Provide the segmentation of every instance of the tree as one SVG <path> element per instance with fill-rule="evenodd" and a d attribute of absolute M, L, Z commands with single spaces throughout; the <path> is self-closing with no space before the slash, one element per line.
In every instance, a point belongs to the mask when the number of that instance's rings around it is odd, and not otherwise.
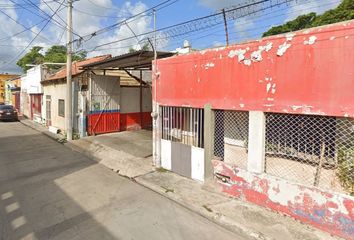
<path fill-rule="evenodd" d="M 33 64 L 35 65 L 40 64 L 44 62 L 57 63 L 65 63 L 67 58 L 66 55 L 67 48 L 65 46 L 59 45 L 54 45 L 51 47 L 46 51 L 44 55 L 39 52 L 44 48 L 36 46 L 31 49 L 29 53 L 28 53 L 17 62 L 17 65 L 21 67 L 22 68 L 24 72 L 30 68 L 31 67 L 25 66 L 28 64 Z M 75 61 L 79 61 L 85 59 L 87 54 L 86 52 L 78 52 L 80 53 L 73 54 L 72 58 L 74 62 Z M 50 69 L 56 69 L 61 67 L 59 66 L 52 65 L 48 67 L 52 68 Z"/>
<path fill-rule="evenodd" d="M 33 64 L 35 65 L 43 63 L 44 59 L 44 55 L 39 52 L 44 48 L 38 46 L 34 46 L 31 50 L 20 59 L 17 61 L 17 65 L 22 68 L 24 72 L 31 68 L 30 66 L 25 66 L 28 64 Z"/>
<path fill-rule="evenodd" d="M 141 48 L 140 50 L 145 51 L 149 51 L 150 50 L 150 46 L 149 43 L 145 43 Z M 130 47 L 128 51 L 130 53 L 134 53 L 132 52 L 140 51 L 132 47 Z"/>
<path fill-rule="evenodd" d="M 354 0 L 344 0 L 335 8 L 327 11 L 320 15 L 316 15 L 316 13 L 311 13 L 304 15 L 300 15 L 295 20 L 289 21 L 282 25 L 276 26 L 271 28 L 262 35 L 264 37 L 283 33 L 300 30 L 301 29 L 319 26 L 338 22 L 348 20 L 354 19 Z"/>

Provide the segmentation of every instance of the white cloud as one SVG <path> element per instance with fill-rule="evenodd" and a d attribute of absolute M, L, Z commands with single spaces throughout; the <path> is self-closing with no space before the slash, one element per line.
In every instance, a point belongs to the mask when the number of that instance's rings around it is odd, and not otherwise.
<path fill-rule="evenodd" d="M 2 23 L 0 26 L 0 40 L 1 38 L 0 44 L 5 45 L 0 47 L 0 72 L 9 72 L 14 73 L 19 71 L 18 67 L 14 66 L 11 64 L 7 64 L 8 61 L 12 60 L 17 53 L 21 50 L 21 47 L 16 47 L 16 45 L 24 45 L 25 42 L 21 36 L 17 36 L 12 38 L 7 37 L 18 33 L 24 29 L 16 23 L 7 16 L 4 13 L 0 12 L 0 22 Z M 15 10 L 12 8 L 14 5 L 13 3 L 7 0 L 0 0 L 0 4 L 5 5 L 10 7 L 6 9 L 0 9 L 12 18 L 18 21 L 18 17 Z"/>
<path fill-rule="evenodd" d="M 239 41 L 240 40 L 246 40 L 252 38 L 252 31 L 249 29 L 254 28 L 255 24 L 252 18 L 252 16 L 247 16 L 236 20 L 234 24 L 234 26 L 236 30 L 236 35 Z"/>
<path fill-rule="evenodd" d="M 119 22 L 126 18 L 146 10 L 147 6 L 141 2 L 134 2 L 126 1 L 118 5 L 114 5 L 112 0 L 93 0 L 93 4 L 87 1 L 74 1 L 73 22 L 74 32 L 82 36 L 90 34 L 114 22 Z M 19 72 L 19 68 L 16 65 L 17 59 L 10 64 L 5 65 L 5 62 L 10 60 L 17 56 L 42 28 L 45 22 L 37 26 L 33 26 L 41 20 L 37 17 L 30 15 L 26 18 L 20 18 L 15 8 L 10 9 L 2 9 L 7 14 L 27 26 L 31 26 L 32 31 L 26 31 L 18 35 L 0 42 L 0 45 L 6 44 L 6 47 L 0 46 L 0 58 L 5 60 L 0 61 L 0 72 Z M 55 16 L 54 19 L 63 26 L 61 28 L 52 22 L 48 24 L 44 31 L 40 34 L 27 50 L 26 53 L 33 45 L 39 45 L 46 49 L 54 44 L 65 44 L 66 40 L 65 24 L 66 18 L 66 7 L 57 13 L 61 17 Z M 100 44 L 133 36 L 133 34 L 127 26 L 124 25 L 114 30 L 98 36 L 83 44 L 85 49 L 91 49 Z M 0 12 L 0 22 L 5 24 L 0 24 L 0 39 L 7 36 L 11 36 L 25 29 Z M 137 40 L 134 38 L 130 40 L 107 46 L 104 48 L 119 48 L 105 51 L 93 52 L 88 55 L 91 56 L 110 53 L 114 55 L 123 53 L 127 51 L 129 47 L 123 48 L 124 46 L 133 45 L 138 48 Z M 130 21 L 129 25 L 137 35 L 151 30 L 151 16 L 145 16 L 134 21 Z M 40 8 L 49 15 L 54 14 L 51 9 L 56 10 L 59 6 L 59 2 L 50 1 L 46 1 L 50 8 L 44 3 L 44 0 L 40 0 Z M 0 4 L 5 4 L 11 6 L 15 6 L 10 0 L 0 0 Z M 111 18 L 104 17 L 109 15 Z M 32 9 L 32 11 L 40 11 Z"/>
<path fill-rule="evenodd" d="M 290 6 L 287 11 L 287 17 L 285 21 L 285 22 L 291 20 L 295 19 L 297 16 L 305 14 L 312 12 L 316 12 L 317 14 L 321 14 L 329 9 L 334 8 L 340 3 L 340 1 L 326 0 L 299 0 L 294 4 L 290 5 Z"/>
<path fill-rule="evenodd" d="M 231 7 L 232 6 L 243 5 L 250 2 L 249 0 L 199 0 L 199 3 L 204 6 L 208 7 L 214 10 L 219 10 L 223 8 Z"/>
<path fill-rule="evenodd" d="M 88 47 L 91 46 L 99 45 L 115 41 L 120 39 L 131 38 L 131 39 L 119 42 L 98 48 L 101 51 L 96 51 L 88 54 L 90 55 L 105 54 L 109 53 L 113 55 L 118 55 L 127 52 L 130 46 L 138 50 L 143 43 L 139 43 L 142 39 L 141 37 L 135 38 L 133 34 L 138 35 L 152 30 L 151 26 L 152 16 L 142 16 L 144 17 L 139 17 L 133 20 L 128 20 L 129 28 L 127 25 L 123 25 L 119 26 L 116 30 L 111 32 L 105 36 L 100 38 L 95 36 L 94 41 L 90 41 Z M 133 4 L 130 2 L 125 2 L 121 8 L 121 10 L 116 13 L 116 16 L 120 17 L 122 16 L 127 17 L 135 15 L 146 10 L 148 8 L 144 3 L 140 2 Z M 109 50 L 103 50 L 107 48 Z M 121 19 L 117 21 L 124 20 Z"/>

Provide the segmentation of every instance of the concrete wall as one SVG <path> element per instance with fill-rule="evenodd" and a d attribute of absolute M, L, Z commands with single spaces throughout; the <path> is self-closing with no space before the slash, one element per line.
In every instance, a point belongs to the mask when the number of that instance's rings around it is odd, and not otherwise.
<path fill-rule="evenodd" d="M 151 115 L 152 107 L 152 97 L 150 88 L 144 87 L 142 90 L 142 114 L 140 114 L 140 87 L 127 87 L 121 86 L 120 105 L 120 126 L 121 130 L 133 130 L 143 128 L 150 128 L 152 123 Z"/>
<path fill-rule="evenodd" d="M 140 112 L 140 88 L 138 87 L 123 87 L 122 85 L 121 90 L 121 96 L 120 103 L 121 107 L 120 112 L 123 113 L 129 113 Z M 152 99 L 151 92 L 150 88 L 143 87 L 143 104 L 142 106 L 143 112 L 151 112 L 152 108 Z"/>
<path fill-rule="evenodd" d="M 265 112 L 321 115 L 354 118 L 354 95 L 352 91 L 354 87 L 354 56 L 350 51 L 354 33 L 354 20 L 266 38 L 224 48 L 215 48 L 169 58 L 157 60 L 158 77 L 153 79 L 153 85 L 157 92 L 157 104 L 164 106 L 184 106 L 202 108 L 207 105 L 214 109 L 250 111 L 247 162 L 240 168 L 232 158 L 237 157 L 236 150 L 228 146 L 224 146 L 229 164 L 214 159 L 214 174 L 225 182 L 220 183 L 224 191 L 234 196 L 291 216 L 299 220 L 334 234 L 350 239 L 354 237 L 354 198 L 350 196 L 328 190 L 297 184 L 281 178 L 272 177 L 265 173 Z M 213 122 L 205 133 L 205 166 L 209 165 L 214 152 L 214 129 Z M 163 160 L 169 153 L 168 144 L 163 144 L 161 151 Z M 159 137 L 158 127 L 153 136 Z M 165 161 L 165 166 L 169 168 L 169 162 Z M 227 140 L 239 140 L 231 137 Z M 211 169 L 204 169 L 207 174 Z"/>
<path fill-rule="evenodd" d="M 31 116 L 30 107 L 30 95 L 26 93 L 28 92 L 23 92 L 21 88 L 20 103 L 21 101 L 20 110 L 20 111 L 24 116 L 29 118 Z"/>
<path fill-rule="evenodd" d="M 231 195 L 270 209 L 275 211 L 284 213 L 305 223 L 310 224 L 318 228 L 336 235 L 349 239 L 353 239 L 354 233 L 353 223 L 354 219 L 354 198 L 346 195 L 335 194 L 324 191 L 314 187 L 307 187 L 288 181 L 270 176 L 266 174 L 256 174 L 237 168 L 232 167 L 220 161 L 213 161 L 215 174 L 216 172 L 220 176 L 224 176 L 225 182 L 219 181 L 223 191 Z"/>
<path fill-rule="evenodd" d="M 209 102 L 214 109 L 247 110 L 269 112 L 310 114 L 354 117 L 354 95 L 352 91 L 354 87 L 354 67 L 353 69 L 354 55 L 350 52 L 354 33 L 354 20 L 351 21 L 304 30 L 289 34 L 279 35 L 228 47 L 210 49 L 174 57 L 157 60 L 158 73 L 157 88 L 157 102 L 162 105 L 169 106 L 187 106 L 201 108 Z"/>
<path fill-rule="evenodd" d="M 26 74 L 21 77 L 21 89 L 29 94 L 37 94 L 42 93 L 42 87 L 41 82 L 45 73 L 44 69 L 43 69 L 42 65 L 38 65 L 38 66 L 32 68 L 28 70 L 27 70 Z"/>
<path fill-rule="evenodd" d="M 66 83 L 64 82 L 65 83 L 48 84 L 44 85 L 43 88 L 43 97 L 42 114 L 43 120 L 45 123 L 46 117 L 46 106 L 45 101 L 47 95 L 51 96 L 51 125 L 60 129 L 63 131 L 65 130 L 65 118 L 61 116 L 58 115 L 58 100 L 61 99 L 66 99 Z"/>

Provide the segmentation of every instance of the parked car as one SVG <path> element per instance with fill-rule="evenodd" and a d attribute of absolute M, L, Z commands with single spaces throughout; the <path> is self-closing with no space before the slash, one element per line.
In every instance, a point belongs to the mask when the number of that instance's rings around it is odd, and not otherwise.
<path fill-rule="evenodd" d="M 0 105 L 0 119 L 1 121 L 6 120 L 18 121 L 18 114 L 16 109 L 11 105 Z"/>

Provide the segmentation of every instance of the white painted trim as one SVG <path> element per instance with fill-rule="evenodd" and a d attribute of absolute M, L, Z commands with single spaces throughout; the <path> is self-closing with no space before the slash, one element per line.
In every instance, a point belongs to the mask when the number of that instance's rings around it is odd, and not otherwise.
<path fill-rule="evenodd" d="M 247 168 L 249 172 L 256 173 L 263 173 L 265 164 L 265 116 L 263 112 L 259 111 L 249 111 L 249 130 L 248 159 L 248 163 Z"/>
<path fill-rule="evenodd" d="M 167 140 L 161 139 L 161 167 L 166 168 L 164 169 L 170 170 L 172 169 L 171 162 L 171 141 Z"/>
<path fill-rule="evenodd" d="M 203 182 L 204 180 L 204 150 L 205 149 L 192 146 L 191 151 L 191 175 L 192 179 L 198 180 Z"/>

